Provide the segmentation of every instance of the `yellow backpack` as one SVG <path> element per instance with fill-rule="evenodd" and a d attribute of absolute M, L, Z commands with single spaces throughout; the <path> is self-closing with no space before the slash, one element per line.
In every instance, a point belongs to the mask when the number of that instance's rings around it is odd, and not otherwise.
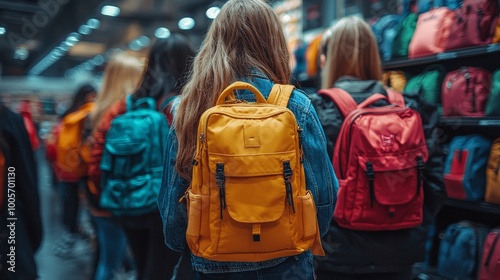
<path fill-rule="evenodd" d="M 61 124 L 59 135 L 57 141 L 56 161 L 55 163 L 58 175 L 60 180 L 65 181 L 74 182 L 79 180 L 87 174 L 88 163 L 90 150 L 90 144 L 83 138 L 87 118 L 94 108 L 94 103 L 87 103 L 74 112 L 64 117 Z"/>
<path fill-rule="evenodd" d="M 487 179 L 486 188 L 485 201 L 491 203 L 500 204 L 500 138 L 497 138 L 492 145 L 487 167 L 486 175 Z"/>
<path fill-rule="evenodd" d="M 382 83 L 390 88 L 392 88 L 396 91 L 399 92 L 403 92 L 407 82 L 407 78 L 406 77 L 402 71 L 387 71 L 383 73 L 382 78 Z"/>
<path fill-rule="evenodd" d="M 214 261 L 227 261 L 258 262 L 286 256 L 298 255 L 309 249 L 316 255 L 324 255 L 321 245 L 315 205 L 311 192 L 306 190 L 301 148 L 300 129 L 292 112 L 286 106 L 294 86 L 286 85 L 275 85 L 267 101 L 257 89 L 248 83 L 234 82 L 222 92 L 215 106 L 207 110 L 201 117 L 198 129 L 197 151 L 194 162 L 191 185 L 186 192 L 188 207 L 188 223 L 186 237 L 189 247 L 194 255 Z M 235 100 L 233 90 L 247 89 L 256 95 L 257 103 Z M 232 97 L 225 102 L 227 96 Z"/>

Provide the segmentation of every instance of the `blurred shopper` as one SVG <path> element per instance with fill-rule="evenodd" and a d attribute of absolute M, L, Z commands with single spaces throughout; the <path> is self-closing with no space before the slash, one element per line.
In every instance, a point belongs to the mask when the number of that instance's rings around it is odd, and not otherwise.
<path fill-rule="evenodd" d="M 48 143 L 46 156 L 50 162 L 59 183 L 59 189 L 61 193 L 62 203 L 62 220 L 65 233 L 62 237 L 61 241 L 56 245 L 55 254 L 61 257 L 69 257 L 73 253 L 74 247 L 79 238 L 79 221 L 78 217 L 80 206 L 79 188 L 85 184 L 87 175 L 88 149 L 85 150 L 88 134 L 85 130 L 89 119 L 88 117 L 94 107 L 94 101 L 96 94 L 95 89 L 89 85 L 82 85 L 73 97 L 71 107 L 64 113 L 60 123 L 53 130 L 53 136 Z"/>
<path fill-rule="evenodd" d="M 33 117 L 31 102 L 28 100 L 22 100 L 19 106 L 19 112 L 23 119 L 25 127 L 28 133 L 32 149 L 36 151 L 39 147 L 39 141 L 38 132 L 36 126 L 34 122 Z"/>
<path fill-rule="evenodd" d="M 170 112 L 170 104 L 184 86 L 186 74 L 189 70 L 189 63 L 194 55 L 194 51 L 189 41 L 185 36 L 178 34 L 172 34 L 169 38 L 156 40 L 149 54 L 147 67 L 142 78 L 140 85 L 131 95 L 130 104 L 134 104 L 138 102 L 145 102 L 149 97 L 155 101 L 157 109 L 165 114 L 167 119 L 171 119 Z M 124 228 L 135 259 L 139 279 L 170 279 L 175 265 L 179 258 L 179 254 L 168 249 L 164 243 L 160 216 L 157 210 L 155 197 L 154 204 L 155 210 L 136 215 L 128 214 L 120 214 L 120 222 Z M 95 141 L 90 172 L 92 180 L 96 183 L 101 181 L 101 170 L 99 169 L 106 137 L 111 126 L 111 121 L 127 112 L 126 99 L 121 100 L 112 106 L 99 123 L 94 135 Z M 162 151 L 153 151 L 153 152 L 163 157 Z"/>
<path fill-rule="evenodd" d="M 427 231 L 441 205 L 443 185 L 442 178 L 441 153 L 438 145 L 432 136 L 437 123 L 437 111 L 435 107 L 419 99 L 418 95 L 405 96 L 405 104 L 418 112 L 423 122 L 423 127 L 429 156 L 424 169 L 419 164 L 418 168 L 423 171 L 423 184 L 424 196 L 423 221 L 419 226 L 406 229 L 379 231 L 368 231 L 348 229 L 339 225 L 336 220 L 332 220 L 328 234 L 322 239 L 326 257 L 317 257 L 318 268 L 316 272 L 319 279 L 332 279 L 341 280 L 345 279 L 360 280 L 370 279 L 399 280 L 412 279 L 412 264 L 424 260 Z M 326 37 L 327 41 L 325 47 L 326 58 L 322 78 L 322 88 L 339 88 L 347 92 L 358 105 L 368 98 L 375 99 L 374 93 L 379 93 L 387 98 L 388 92 L 380 82 L 382 69 L 376 41 L 369 25 L 357 17 L 347 17 L 338 21 Z M 312 98 L 327 137 L 328 153 L 332 158 L 341 157 L 333 154 L 335 144 L 338 139 L 344 117 L 337 106 L 328 96 L 317 95 Z M 381 136 L 385 145 L 391 145 L 396 139 Z M 373 106 L 383 106 L 389 104 L 382 99 Z M 365 202 L 357 201 L 357 205 Z M 378 186 L 383 189 L 388 186 Z"/>
<path fill-rule="evenodd" d="M 254 85 L 267 99 L 274 84 L 289 84 L 291 76 L 290 59 L 283 31 L 279 19 L 272 9 L 265 1 L 255 0 L 232 0 L 227 2 L 211 25 L 193 64 L 193 70 L 187 84 L 182 92 L 180 105 L 174 104 L 174 125 L 169 134 L 163 181 L 159 197 L 160 214 L 163 220 L 166 243 L 172 249 L 180 252 L 185 249 L 186 243 L 187 214 L 185 205 L 178 202 L 179 198 L 183 196 L 192 179 L 193 162 L 196 146 L 198 125 L 202 114 L 216 103 L 220 93 L 233 82 L 242 80 Z M 326 153 L 325 138 L 315 111 L 306 95 L 302 91 L 294 89 L 290 97 L 288 108 L 294 113 L 301 129 L 306 188 L 312 191 L 316 207 L 320 232 L 325 234 L 332 214 L 334 203 L 334 189 L 337 185 L 337 181 Z M 301 254 L 291 257 L 283 257 L 260 262 L 240 262 L 236 261 L 218 262 L 191 255 L 192 266 L 196 273 L 195 279 L 314 279 L 312 254 L 309 250 Z M 255 101 L 255 96 L 242 90 L 238 95 L 239 99 Z"/>
<path fill-rule="evenodd" d="M 112 119 L 105 116 L 112 110 L 113 104 L 117 103 L 128 94 L 134 91 L 137 87 L 143 72 L 143 65 L 140 60 L 124 53 L 122 53 L 113 57 L 106 66 L 104 73 L 103 81 L 95 102 L 95 109 L 90 116 L 91 137 L 92 147 L 89 168 L 88 194 L 91 212 L 95 222 L 98 246 L 98 262 L 96 272 L 94 276 L 94 280 L 107 280 L 114 279 L 126 260 L 127 252 L 127 240 L 122 227 L 117 217 L 115 217 L 108 211 L 101 209 L 99 202 L 100 190 L 100 181 L 96 178 L 95 174 L 100 172 L 99 169 L 100 158 L 96 158 L 96 154 L 101 153 L 105 134 L 103 137 L 99 125 L 104 122 L 108 124 Z"/>
<path fill-rule="evenodd" d="M 42 225 L 40 213 L 37 172 L 37 168 L 29 137 L 25 128 L 22 117 L 12 112 L 4 106 L 0 104 L 0 209 L 0 279 L 5 280 L 30 279 L 37 279 L 37 270 L 34 255 L 40 245 L 42 238 Z"/>

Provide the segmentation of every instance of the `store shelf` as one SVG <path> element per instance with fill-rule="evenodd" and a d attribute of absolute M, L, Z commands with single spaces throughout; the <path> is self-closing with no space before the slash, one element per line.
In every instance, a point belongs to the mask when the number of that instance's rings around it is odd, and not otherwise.
<path fill-rule="evenodd" d="M 479 118 L 467 117 L 442 117 L 440 121 L 440 126 L 455 127 L 463 127 L 467 126 L 471 127 L 475 126 L 490 127 L 500 127 L 500 117 L 483 117 Z"/>
<path fill-rule="evenodd" d="M 442 61 L 458 59 L 462 58 L 488 54 L 493 53 L 500 53 L 500 44 L 491 44 L 486 46 L 474 47 L 456 50 L 440 53 L 434 55 L 418 58 L 411 59 L 407 58 L 396 59 L 384 62 L 383 63 L 383 69 L 389 69 L 402 68 L 411 66 L 422 65 L 433 63 L 439 63 Z"/>
<path fill-rule="evenodd" d="M 483 202 L 478 202 L 459 200 L 450 198 L 449 197 L 445 203 L 445 204 L 449 206 L 476 211 L 484 213 L 488 213 L 496 215 L 500 215 L 500 205 Z"/>

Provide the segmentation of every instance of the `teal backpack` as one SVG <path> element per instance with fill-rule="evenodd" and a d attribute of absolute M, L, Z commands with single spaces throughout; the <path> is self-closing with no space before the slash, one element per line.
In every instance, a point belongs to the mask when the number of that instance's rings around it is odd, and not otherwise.
<path fill-rule="evenodd" d="M 439 104 L 441 100 L 441 90 L 442 84 L 446 74 L 446 70 L 443 65 L 438 64 L 434 64 L 429 66 L 423 70 L 423 72 L 408 79 L 404 89 L 403 94 L 414 92 L 419 92 L 425 101 L 435 105 Z"/>
<path fill-rule="evenodd" d="M 396 31 L 396 35 L 393 41 L 392 49 L 393 48 L 392 54 L 393 58 L 404 58 L 408 57 L 408 53 L 410 42 L 412 38 L 415 31 L 418 19 L 418 14 L 410 13 L 403 20 L 399 27 Z"/>
<path fill-rule="evenodd" d="M 500 116 L 500 68 L 493 73 L 492 77 L 491 86 L 491 90 L 486 104 L 485 113 L 486 116 Z"/>
<path fill-rule="evenodd" d="M 101 189 L 100 206 L 118 216 L 124 215 L 129 216 L 146 214 L 157 210 L 157 198 L 162 178 L 163 164 L 168 128 L 168 124 L 165 116 L 156 110 L 156 103 L 154 99 L 149 97 L 139 99 L 134 102 L 131 95 L 126 98 L 126 112 L 113 120 L 107 133 L 100 167 L 102 172 L 101 179 Z"/>

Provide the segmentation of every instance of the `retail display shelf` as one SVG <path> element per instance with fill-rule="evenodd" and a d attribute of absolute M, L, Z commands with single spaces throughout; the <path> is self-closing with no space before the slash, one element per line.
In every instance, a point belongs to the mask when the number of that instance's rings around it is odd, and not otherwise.
<path fill-rule="evenodd" d="M 497 127 L 500 128 L 500 117 L 476 117 L 478 118 L 472 117 L 442 117 L 440 121 L 441 126 L 455 127 L 472 126 Z"/>
<path fill-rule="evenodd" d="M 422 65 L 432 63 L 439 63 L 439 61 L 449 60 L 462 58 L 481 55 L 492 53 L 500 52 L 500 43 L 483 46 L 475 47 L 454 50 L 436 54 L 434 55 L 411 59 L 407 58 L 396 59 L 388 61 L 383 62 L 384 69 L 389 69 L 402 68 L 411 66 Z"/>
<path fill-rule="evenodd" d="M 446 205 L 456 207 L 458 208 L 471 210 L 476 211 L 498 215 L 500 215 L 500 205 L 483 202 L 477 202 L 460 200 L 449 198 L 448 198 L 445 203 Z"/>

